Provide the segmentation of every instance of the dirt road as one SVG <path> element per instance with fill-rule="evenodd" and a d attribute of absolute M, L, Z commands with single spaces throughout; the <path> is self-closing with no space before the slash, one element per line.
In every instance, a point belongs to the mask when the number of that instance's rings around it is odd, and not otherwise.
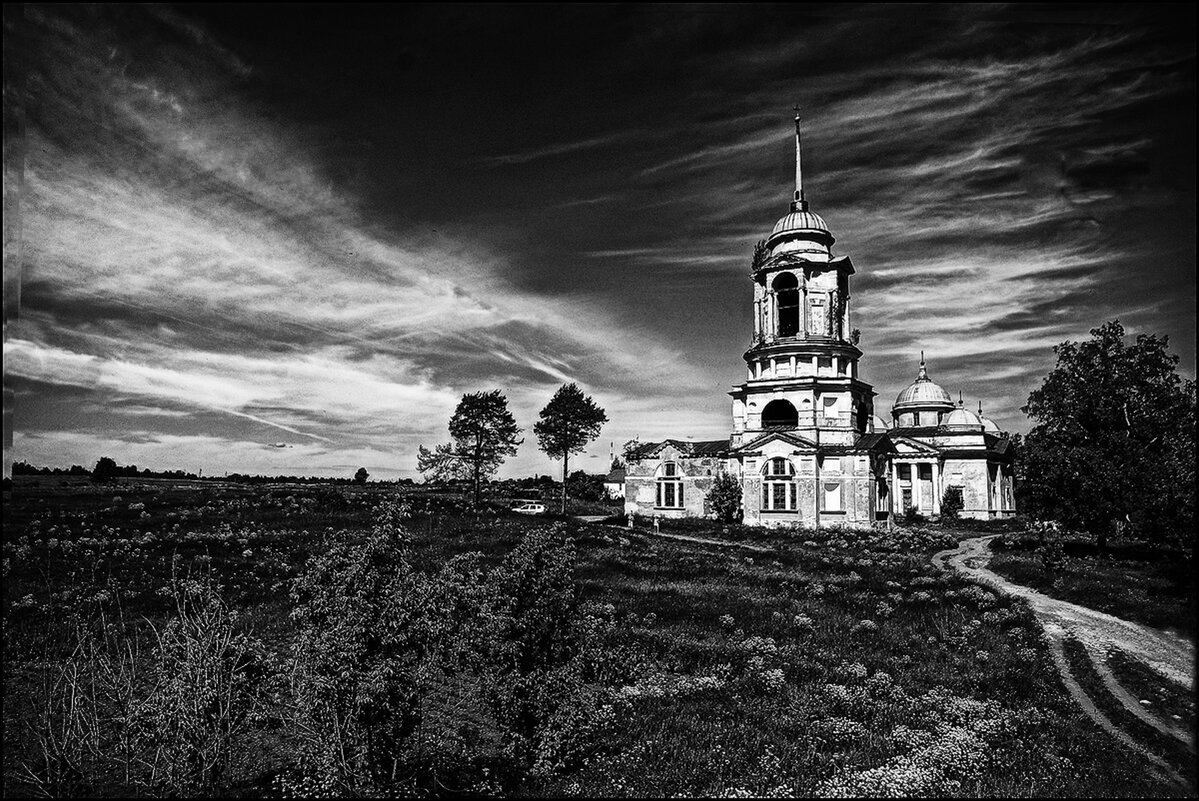
<path fill-rule="evenodd" d="M 1087 715 L 1110 734 L 1181 781 L 1181 777 L 1101 712 L 1072 675 L 1063 654 L 1063 643 L 1069 636 L 1080 642 L 1111 695 L 1129 712 L 1161 733 L 1176 739 L 1194 751 L 1193 734 L 1173 721 L 1146 710 L 1135 696 L 1120 685 L 1107 664 L 1107 653 L 1117 650 L 1149 667 L 1166 679 L 1193 692 L 1194 682 L 1194 644 L 1185 638 L 1055 598 L 1014 583 L 986 568 L 991 556 L 989 544 L 996 535 L 962 541 L 957 548 L 939 552 L 932 557 L 935 564 L 964 574 L 1001 592 L 1027 600 L 1045 632 L 1055 664 L 1071 695 Z"/>
<path fill-rule="evenodd" d="M 1013 583 L 986 568 L 990 558 L 989 543 L 993 536 L 964 540 L 956 550 L 941 551 L 932 558 L 942 567 L 951 567 L 1008 594 L 1027 599 L 1043 625 L 1060 628 L 1080 641 L 1090 651 L 1120 650 L 1155 670 L 1165 678 L 1193 691 L 1194 671 L 1194 645 L 1185 638 L 1068 602 L 1052 598 L 1030 588 Z"/>

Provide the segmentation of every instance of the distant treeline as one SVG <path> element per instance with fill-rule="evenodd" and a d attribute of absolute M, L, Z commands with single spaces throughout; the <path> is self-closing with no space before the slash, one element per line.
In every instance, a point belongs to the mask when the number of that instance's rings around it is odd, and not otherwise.
<path fill-rule="evenodd" d="M 228 481 L 247 484 L 285 483 L 310 484 L 358 484 L 353 477 L 271 476 L 235 473 L 205 476 L 181 470 L 154 471 L 147 468 L 140 469 L 135 465 L 123 466 L 104 456 L 92 470 L 79 465 L 73 465 L 69 468 L 53 467 L 36 467 L 24 461 L 13 462 L 12 471 L 13 476 L 64 476 L 87 477 L 102 481 L 118 478 L 147 478 L 213 481 Z M 525 478 L 494 480 L 486 483 L 491 494 L 508 495 L 534 494 L 561 486 L 560 481 L 544 474 Z M 571 495 L 584 500 L 597 500 L 605 496 L 602 476 L 576 471 L 570 475 Z M 472 486 L 469 479 L 425 482 L 419 485 L 432 490 L 467 491 Z M 402 478 L 387 482 L 371 482 L 398 486 L 414 486 L 419 483 L 410 478 Z"/>

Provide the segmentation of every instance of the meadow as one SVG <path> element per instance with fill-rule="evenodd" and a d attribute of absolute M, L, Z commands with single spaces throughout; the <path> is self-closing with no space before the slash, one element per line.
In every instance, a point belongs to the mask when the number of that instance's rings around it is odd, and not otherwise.
<path fill-rule="evenodd" d="M 4 790 L 6 795 L 218 795 L 244 797 L 371 795 L 791 796 L 1168 796 L 1188 793 L 1117 744 L 1072 705 L 1028 608 L 931 565 L 929 555 L 955 542 L 955 532 L 921 527 L 865 535 L 840 531 L 724 531 L 748 547 L 722 547 L 655 537 L 646 530 L 514 516 L 497 504 L 475 514 L 460 497 L 372 486 L 239 486 L 208 482 L 130 481 L 101 485 L 56 478 L 17 481 L 4 521 Z"/>

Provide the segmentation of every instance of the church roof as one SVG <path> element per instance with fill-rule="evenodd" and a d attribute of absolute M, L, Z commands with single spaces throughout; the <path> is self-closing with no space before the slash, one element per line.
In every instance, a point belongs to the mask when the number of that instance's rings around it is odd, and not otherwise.
<path fill-rule="evenodd" d="M 893 410 L 900 411 L 908 409 L 929 407 L 953 409 L 954 405 L 948 393 L 939 385 L 934 382 L 928 377 L 924 361 L 922 356 L 917 377 L 913 383 L 899 393 L 893 406 Z"/>
<path fill-rule="evenodd" d="M 696 457 L 718 457 L 726 455 L 729 449 L 729 443 L 727 439 L 707 441 L 700 441 L 668 439 L 659 442 L 653 442 L 639 443 L 630 447 L 626 451 L 626 459 L 637 460 L 651 456 L 655 454 L 668 445 L 673 446 L 685 456 Z"/>
<path fill-rule="evenodd" d="M 943 425 L 949 427 L 961 427 L 966 426 L 977 427 L 983 424 L 976 414 L 965 408 L 959 407 L 944 418 Z"/>
<path fill-rule="evenodd" d="M 829 229 L 823 218 L 813 212 L 804 209 L 791 211 L 777 221 L 771 233 L 771 237 L 779 234 L 797 231 L 820 231 L 829 234 Z"/>
<path fill-rule="evenodd" d="M 621 467 L 622 468 L 616 468 L 610 471 L 604 479 L 606 483 L 624 483 L 626 476 L 625 468 Z"/>

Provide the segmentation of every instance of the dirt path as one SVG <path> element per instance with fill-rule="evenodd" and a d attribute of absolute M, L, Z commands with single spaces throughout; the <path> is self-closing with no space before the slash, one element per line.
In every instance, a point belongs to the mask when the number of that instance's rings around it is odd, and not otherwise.
<path fill-rule="evenodd" d="M 1026 599 L 1046 633 L 1054 663 L 1071 695 L 1087 715 L 1111 735 L 1181 781 L 1181 777 L 1160 759 L 1138 743 L 1099 710 L 1071 673 L 1064 656 L 1063 643 L 1068 636 L 1077 639 L 1113 697 L 1133 715 L 1162 733 L 1177 739 L 1193 751 L 1194 741 L 1191 732 L 1146 710 L 1118 681 L 1107 665 L 1107 653 L 1117 649 L 1148 666 L 1164 678 L 1190 691 L 1194 688 L 1194 644 L 1185 638 L 1051 597 L 1030 588 L 1016 584 L 986 568 L 990 558 L 989 542 L 997 535 L 963 540 L 957 548 L 939 552 L 933 556 L 933 564 L 957 571 L 1006 594 Z"/>

